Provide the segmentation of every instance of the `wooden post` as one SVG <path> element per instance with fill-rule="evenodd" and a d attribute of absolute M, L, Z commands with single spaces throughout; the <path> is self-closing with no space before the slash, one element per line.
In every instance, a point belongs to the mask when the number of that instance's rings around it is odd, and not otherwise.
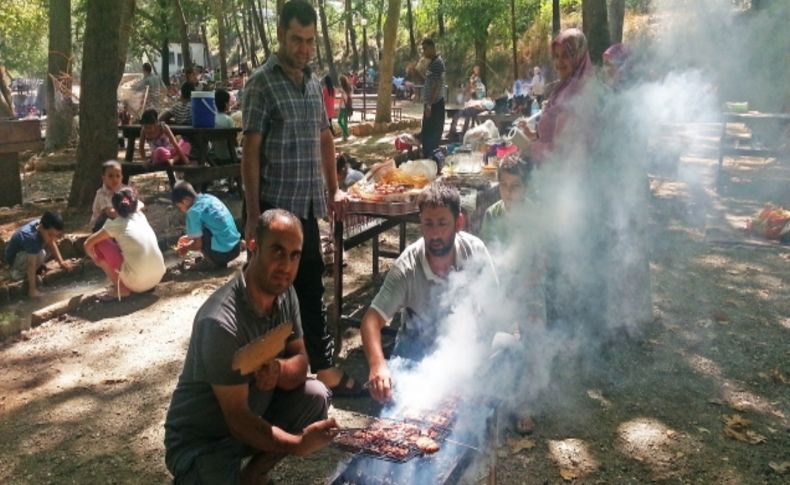
<path fill-rule="evenodd" d="M 0 121 L 0 206 L 12 206 L 22 203 L 22 193 L 19 166 L 18 152 L 30 150 L 42 150 L 44 145 L 40 130 L 40 120 L 18 120 Z"/>

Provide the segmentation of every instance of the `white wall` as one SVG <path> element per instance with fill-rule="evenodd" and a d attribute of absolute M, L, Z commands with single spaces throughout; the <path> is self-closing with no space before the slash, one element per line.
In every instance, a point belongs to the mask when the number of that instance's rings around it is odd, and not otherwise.
<path fill-rule="evenodd" d="M 182 52 L 180 43 L 170 43 L 169 48 L 170 53 L 169 72 L 172 75 L 182 70 L 183 66 Z M 206 66 L 206 53 L 204 44 L 200 43 L 190 43 L 190 52 L 193 62 L 199 65 Z M 151 62 L 158 74 L 162 72 L 162 64 L 157 51 L 150 60 L 146 58 L 145 61 Z"/>

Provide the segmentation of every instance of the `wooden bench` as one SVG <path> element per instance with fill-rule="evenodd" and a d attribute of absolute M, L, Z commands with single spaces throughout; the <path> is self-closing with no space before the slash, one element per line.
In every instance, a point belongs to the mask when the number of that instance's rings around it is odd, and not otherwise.
<path fill-rule="evenodd" d="M 231 158 L 230 163 L 237 163 L 238 159 L 236 155 L 237 137 L 241 130 L 240 128 L 196 128 L 191 126 L 169 125 L 173 134 L 182 136 L 192 144 L 192 151 L 189 157 L 197 160 L 200 165 L 218 165 L 217 161 L 211 159 L 209 155 L 209 143 L 226 143 Z M 140 134 L 141 125 L 120 125 L 119 129 L 126 140 L 126 148 L 125 161 L 130 162 L 134 159 L 135 143 Z"/>

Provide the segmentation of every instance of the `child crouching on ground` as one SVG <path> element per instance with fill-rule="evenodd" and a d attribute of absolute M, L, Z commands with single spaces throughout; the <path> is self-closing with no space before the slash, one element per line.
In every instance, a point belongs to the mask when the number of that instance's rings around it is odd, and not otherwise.
<path fill-rule="evenodd" d="M 186 182 L 178 182 L 172 192 L 172 201 L 186 216 L 186 235 L 178 239 L 177 252 L 183 257 L 190 251 L 201 251 L 206 260 L 210 262 L 215 268 L 223 268 L 240 254 L 241 244 L 241 237 L 232 215 L 224 203 L 214 196 L 209 194 L 197 194 L 192 185 Z"/>
<path fill-rule="evenodd" d="M 141 129 L 139 149 L 144 164 L 151 164 L 155 166 L 189 164 L 188 156 L 191 150 L 191 145 L 183 140 L 177 140 L 168 125 L 158 120 L 156 110 L 148 109 L 143 114 L 141 118 Z M 145 147 L 146 141 L 151 149 L 151 158 L 147 158 Z"/>
<path fill-rule="evenodd" d="M 44 265 L 49 256 L 53 256 L 61 267 L 65 270 L 71 270 L 73 266 L 71 262 L 63 260 L 57 245 L 57 241 L 63 234 L 64 223 L 61 217 L 58 213 L 46 211 L 41 217 L 26 224 L 15 231 L 5 248 L 5 261 L 11 268 L 11 275 L 14 280 L 26 279 L 28 286 L 28 295 L 32 298 L 40 297 L 41 293 L 38 289 L 38 277 L 47 270 Z"/>
<path fill-rule="evenodd" d="M 151 290 L 160 282 L 165 273 L 166 267 L 154 232 L 143 213 L 138 210 L 138 201 L 132 189 L 122 188 L 112 196 L 112 204 L 117 214 L 116 219 L 108 219 L 101 230 L 91 235 L 84 243 L 85 251 L 105 273 L 115 288 L 100 296 L 100 301 L 111 301 L 129 296 L 134 292 L 139 293 Z M 97 253 L 98 244 L 113 238 L 118 244 L 114 249 L 107 247 L 107 252 L 115 250 L 114 254 L 104 254 L 100 257 Z"/>

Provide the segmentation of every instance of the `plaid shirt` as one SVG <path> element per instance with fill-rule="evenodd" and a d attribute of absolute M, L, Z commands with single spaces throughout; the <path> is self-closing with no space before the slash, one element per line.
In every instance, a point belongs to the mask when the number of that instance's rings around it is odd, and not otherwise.
<path fill-rule="evenodd" d="M 251 77 L 244 90 L 243 114 L 244 132 L 257 132 L 263 134 L 260 162 L 261 168 L 260 199 L 268 204 L 291 211 L 300 218 L 325 217 L 327 210 L 321 159 L 320 137 L 321 131 L 329 127 L 323 100 L 320 82 L 310 69 L 306 68 L 303 89 L 296 85 L 285 73 L 276 54 L 272 54 L 267 62 Z"/>

